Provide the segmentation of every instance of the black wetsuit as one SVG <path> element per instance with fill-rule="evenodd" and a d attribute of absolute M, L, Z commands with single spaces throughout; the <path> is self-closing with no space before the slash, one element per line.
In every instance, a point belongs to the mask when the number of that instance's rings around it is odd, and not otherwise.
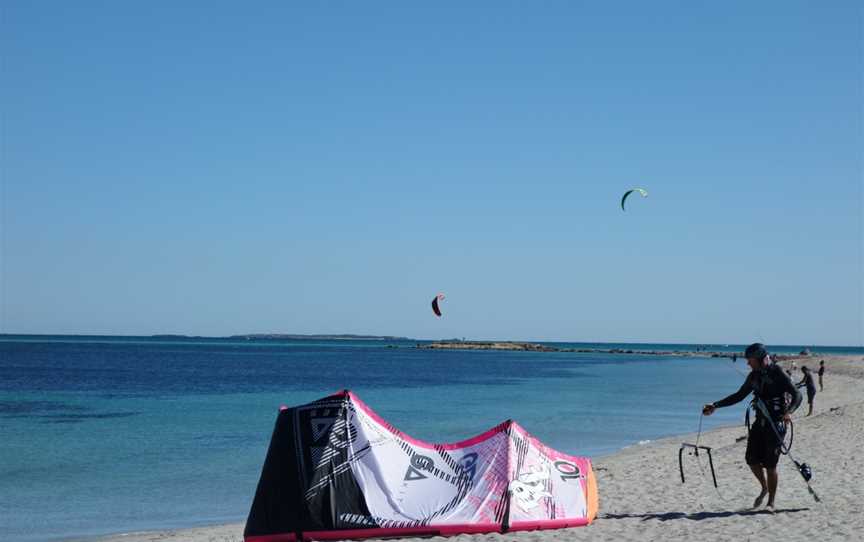
<path fill-rule="evenodd" d="M 806 372 L 802 381 L 798 383 L 798 387 L 806 386 L 807 395 L 809 404 L 810 402 L 811 404 L 816 393 L 816 389 L 811 372 Z"/>
<path fill-rule="evenodd" d="M 718 408 L 733 405 L 745 399 L 750 393 L 754 393 L 754 400 L 763 402 L 770 416 L 769 420 L 760 408 L 756 407 L 756 419 L 749 431 L 745 459 L 749 465 L 761 465 L 767 468 L 775 468 L 779 458 L 781 443 L 778 438 L 777 433 L 782 437 L 785 432 L 784 415 L 795 411 L 801 403 L 802 396 L 786 373 L 778 365 L 770 365 L 762 369 L 751 371 L 744 383 L 738 391 L 712 405 Z M 785 394 L 792 395 L 792 401 L 787 410 L 785 398 Z M 776 428 L 776 432 L 772 429 L 771 424 Z"/>

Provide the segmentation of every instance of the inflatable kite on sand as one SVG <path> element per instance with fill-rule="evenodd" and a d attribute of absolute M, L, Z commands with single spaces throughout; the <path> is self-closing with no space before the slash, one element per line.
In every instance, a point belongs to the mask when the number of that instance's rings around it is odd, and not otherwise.
<path fill-rule="evenodd" d="M 598 506 L 597 487 L 589 458 L 568 456 L 543 445 L 514 422 L 509 420 L 473 438 L 455 444 L 431 444 L 411 438 L 382 419 L 352 393 L 347 390 L 305 405 L 280 410 L 244 533 L 245 542 L 282 542 L 400 536 L 429 536 L 561 528 L 587 525 L 596 517 Z"/>

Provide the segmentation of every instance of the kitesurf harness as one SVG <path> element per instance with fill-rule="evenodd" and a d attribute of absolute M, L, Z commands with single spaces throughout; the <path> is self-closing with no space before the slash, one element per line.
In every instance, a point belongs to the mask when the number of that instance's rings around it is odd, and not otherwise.
<path fill-rule="evenodd" d="M 791 420 L 785 424 L 786 430 L 781 438 L 780 434 L 775 424 L 783 422 L 774 421 L 770 416 L 758 415 L 753 423 L 766 424 L 772 425 L 776 434 L 780 437 L 780 452 L 784 455 L 788 455 L 791 449 L 794 438 L 794 425 Z M 757 410 L 756 403 L 758 399 L 754 398 L 750 403 L 745 411 L 745 426 L 749 434 L 751 428 L 750 419 L 750 409 Z M 775 411 L 777 411 L 776 405 L 772 405 Z M 769 401 L 774 403 L 778 402 L 779 398 L 774 401 Z M 782 412 L 785 412 L 785 408 L 783 408 Z"/>

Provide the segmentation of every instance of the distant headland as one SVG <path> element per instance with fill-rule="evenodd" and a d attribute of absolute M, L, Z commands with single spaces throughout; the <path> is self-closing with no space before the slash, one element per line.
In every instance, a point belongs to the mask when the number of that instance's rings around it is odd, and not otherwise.
<path fill-rule="evenodd" d="M 496 342 L 462 341 L 441 341 L 423 344 L 416 343 L 416 349 L 471 350 L 527 351 L 534 352 L 558 352 L 604 354 L 631 354 L 653 356 L 682 357 L 694 357 L 736 358 L 742 355 L 735 352 L 703 350 L 663 350 L 641 349 L 611 348 L 566 348 L 535 343 L 502 341 Z M 774 355 L 775 360 L 791 359 L 797 356 L 779 355 Z M 800 356 L 810 356 L 809 352 L 802 351 Z"/>
<path fill-rule="evenodd" d="M 407 337 L 367 335 L 349 334 L 284 334 L 272 333 L 270 334 L 255 334 L 233 335 L 227 338 L 233 339 L 248 340 L 258 340 L 262 339 L 267 340 L 362 340 L 385 341 L 411 341 L 415 340 Z"/>

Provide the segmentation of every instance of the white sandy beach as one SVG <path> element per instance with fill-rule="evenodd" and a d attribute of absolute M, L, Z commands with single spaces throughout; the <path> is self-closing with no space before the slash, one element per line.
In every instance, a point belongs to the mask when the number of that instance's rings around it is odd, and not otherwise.
<path fill-rule="evenodd" d="M 825 391 L 816 394 L 814 416 L 806 417 L 806 400 L 794 417 L 795 431 L 792 455 L 813 468 L 812 486 L 823 502 L 818 503 L 808 494 L 806 485 L 790 460 L 782 456 L 779 464 L 780 480 L 775 512 L 748 509 L 758 492 L 758 485 L 744 462 L 745 430 L 742 425 L 703 433 L 699 443 L 712 447 L 719 490 L 713 487 L 706 457 L 702 457 L 702 475 L 697 458 L 685 455 L 686 484 L 681 483 L 678 468 L 678 450 L 681 442 L 695 442 L 696 435 L 679 436 L 629 448 L 615 454 L 593 460 L 600 493 L 600 509 L 597 520 L 591 525 L 583 528 L 486 535 L 462 535 L 448 539 L 436 537 L 440 541 L 462 542 L 584 540 L 662 540 L 666 541 L 785 540 L 792 542 L 835 540 L 860 540 L 864 529 L 864 404 L 864 361 L 859 357 L 816 356 L 797 360 L 797 366 L 806 365 L 816 369 L 819 359 L 826 359 Z M 146 542 L 171 540 L 197 542 L 242 542 L 243 523 L 184 530 L 124 534 L 98 539 L 102 542 Z M 717 390 L 716 400 L 736 390 Z M 694 425 L 701 405 L 694 405 Z M 802 374 L 798 370 L 793 377 L 800 380 Z"/>

